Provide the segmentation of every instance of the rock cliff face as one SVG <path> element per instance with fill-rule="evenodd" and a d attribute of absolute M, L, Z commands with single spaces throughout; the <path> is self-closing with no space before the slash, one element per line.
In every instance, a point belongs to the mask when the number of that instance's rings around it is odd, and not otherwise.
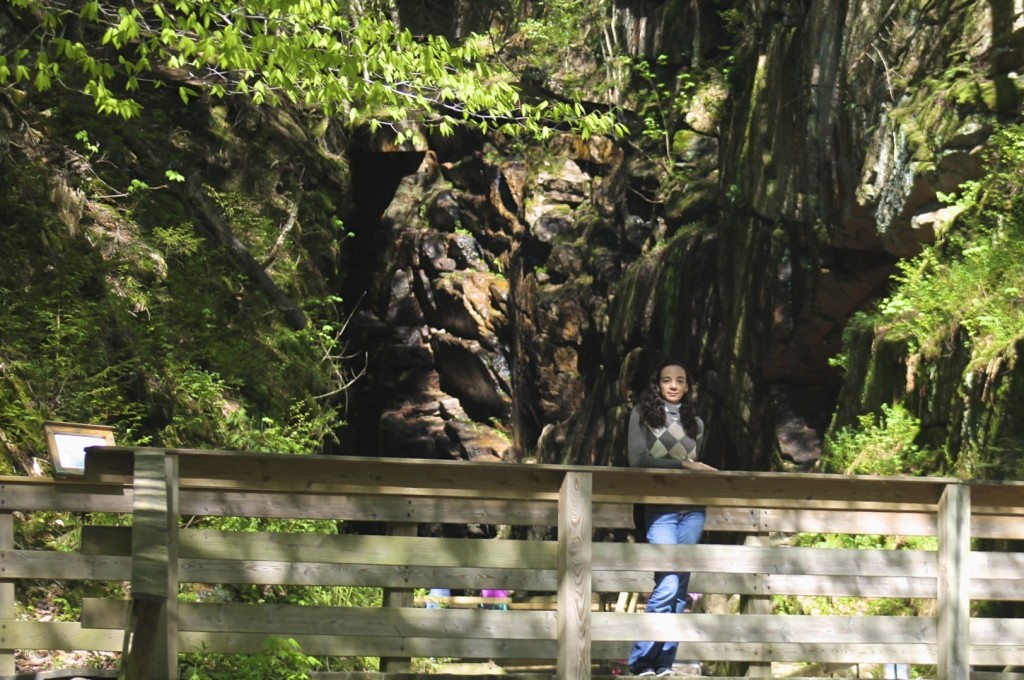
<path fill-rule="evenodd" d="M 320 376 L 321 346 L 296 360 L 292 331 L 312 325 L 308 312 L 318 307 L 332 334 L 328 358 L 335 362 L 336 292 L 348 306 L 348 352 L 368 358 L 366 374 L 347 392 L 349 430 L 323 450 L 358 454 L 623 465 L 624 428 L 630 400 L 664 354 L 689 364 L 708 432 L 706 453 L 712 464 L 731 469 L 812 469 L 826 429 L 898 400 L 921 419 L 923 436 L 954 459 L 964 447 L 1019 452 L 1024 428 L 1014 406 L 1024 388 L 1016 351 L 979 365 L 968 344 L 954 337 L 943 357 L 922 358 L 869 324 L 850 327 L 851 316 L 887 294 L 895 267 L 945 231 L 956 214 L 936 198 L 982 172 L 981 151 L 998 123 L 1020 119 L 1024 89 L 1024 8 L 1019 0 L 960 1 L 616 0 L 613 5 L 615 49 L 633 58 L 651 57 L 663 78 L 693 87 L 683 125 L 659 148 L 564 135 L 542 145 L 466 131 L 398 147 L 381 135 L 352 133 L 323 120 L 312 126 L 299 112 L 261 109 L 234 102 L 184 106 L 170 88 L 145 94 L 148 116 L 129 126 L 96 115 L 90 103 L 71 93 L 0 97 L 0 227 L 6 247 L 0 294 L 29 305 L 7 305 L 11 320 L 44 338 L 25 342 L 27 357 L 50 336 L 31 308 L 65 294 L 61 278 L 49 297 L 52 272 L 81 274 L 65 285 L 82 307 L 82 355 L 94 356 L 94 338 L 123 372 L 116 392 L 135 409 L 87 399 L 40 405 L 18 377 L 9 379 L 27 422 L 43 411 L 66 419 L 125 418 L 124 426 L 159 444 L 241 445 L 213 412 L 285 415 L 279 404 L 342 393 L 347 374 Z M 487 24 L 489 3 L 460 3 L 476 14 L 422 13 L 432 3 L 396 3 L 404 24 L 454 37 Z M 221 395 L 195 408 L 190 384 L 205 370 Z M 27 38 L 9 12 L 0 12 L 0 42 L 10 47 Z M 137 356 L 162 356 L 170 347 L 178 354 L 167 364 L 144 376 L 134 374 Z M 227 336 L 237 345 L 195 361 L 187 345 L 218 344 Z M 201 297 L 194 283 L 214 265 L 224 275 Z M 26 470 L 33 466 L 25 455 L 0 430 L 0 442 Z M 174 329 L 166 341 L 146 324 L 151 313 Z M 702 63 L 729 69 L 728 77 L 701 81 Z M 183 187 L 165 181 L 168 167 L 191 180 Z M 551 89 L 543 74 L 531 73 L 529 87 Z M 849 358 L 843 372 L 829 363 L 841 350 Z M 595 106 L 617 105 L 618 88 Z M 582 55 L 563 68 L 586 68 Z M 137 180 L 154 190 L 131 194 Z"/>
<path fill-rule="evenodd" d="M 649 159 L 607 141 L 562 139 L 540 151 L 518 152 L 513 145 L 474 136 L 433 140 L 413 154 L 388 154 L 366 147 L 364 164 L 353 163 L 353 174 L 374 173 L 357 195 L 360 280 L 370 284 L 358 318 L 358 344 L 370 353 L 370 371 L 355 397 L 353 451 L 499 461 L 536 457 L 546 462 L 621 465 L 628 400 L 663 353 L 683 358 L 694 371 L 711 463 L 732 469 L 810 469 L 821 454 L 821 438 L 837 410 L 842 420 L 905 389 L 906 357 L 878 359 L 872 332 L 852 337 L 851 364 L 845 376 L 828 363 L 842 348 L 842 333 L 851 315 L 885 294 L 896 260 L 915 254 L 949 218 L 935 197 L 980 174 L 979 153 L 994 120 L 1019 115 L 1021 98 L 1016 71 L 1023 66 L 1021 9 L 1013 2 L 808 2 L 780 0 L 749 3 L 723 107 L 690 115 L 684 180 L 671 188 Z M 703 25 L 688 2 L 668 23 L 657 8 L 618 7 L 636 32 L 636 54 L 672 43 L 700 48 Z M 938 368 L 914 385 L 940 421 L 992 388 L 987 380 L 960 394 L 960 368 Z M 975 96 L 952 98 L 950 72 L 968 62 L 978 83 Z M 976 428 L 992 424 L 968 409 Z M 879 360 L 894 364 L 882 373 L 871 368 Z M 932 391 L 954 396 L 936 404 Z"/>

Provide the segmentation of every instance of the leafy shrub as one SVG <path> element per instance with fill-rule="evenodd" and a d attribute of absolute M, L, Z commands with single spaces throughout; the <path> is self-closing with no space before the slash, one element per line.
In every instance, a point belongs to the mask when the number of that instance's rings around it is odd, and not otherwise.
<path fill-rule="evenodd" d="M 270 678 L 277 680 L 308 680 L 310 672 L 318 670 L 323 664 L 316 659 L 303 653 L 299 644 L 294 639 L 269 638 L 263 642 L 260 653 L 253 655 L 220 655 L 203 653 L 187 655 L 185 659 L 186 671 L 181 675 L 187 680 L 264 680 Z"/>
<path fill-rule="evenodd" d="M 1024 269 L 1020 265 L 1024 258 L 1024 129 L 1020 124 L 1001 129 L 992 135 L 990 147 L 985 155 L 986 174 L 982 179 L 962 183 L 958 195 L 939 195 L 940 199 L 956 205 L 962 211 L 954 224 L 936 245 L 928 247 L 917 257 L 900 263 L 895 291 L 881 306 L 882 320 L 889 332 L 908 339 L 912 349 L 930 358 L 942 354 L 962 330 L 973 354 L 971 369 L 988 363 L 994 358 L 1011 350 L 1014 342 L 1024 334 Z"/>
<path fill-rule="evenodd" d="M 845 427 L 826 437 L 826 451 L 824 459 L 829 470 L 846 474 L 864 474 L 890 476 L 900 474 L 921 472 L 932 457 L 932 452 L 918 447 L 914 442 L 920 428 L 920 421 L 899 404 L 881 406 L 882 413 L 877 420 L 875 414 L 866 414 L 859 416 L 857 426 Z"/>

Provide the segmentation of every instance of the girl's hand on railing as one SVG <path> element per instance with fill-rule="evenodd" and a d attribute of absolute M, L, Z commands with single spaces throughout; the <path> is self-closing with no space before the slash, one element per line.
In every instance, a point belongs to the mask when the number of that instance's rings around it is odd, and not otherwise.
<path fill-rule="evenodd" d="M 683 461 L 682 464 L 683 469 L 694 470 L 717 471 L 717 468 L 714 467 L 702 462 L 698 461 Z"/>

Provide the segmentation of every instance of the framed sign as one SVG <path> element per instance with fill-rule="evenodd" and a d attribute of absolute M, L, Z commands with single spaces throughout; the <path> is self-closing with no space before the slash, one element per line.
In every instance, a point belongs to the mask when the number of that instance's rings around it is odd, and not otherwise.
<path fill-rule="evenodd" d="M 115 446 L 114 427 L 101 425 L 52 422 L 45 422 L 44 427 L 48 451 L 53 465 L 54 476 L 83 476 L 85 464 L 85 448 L 93 446 Z"/>

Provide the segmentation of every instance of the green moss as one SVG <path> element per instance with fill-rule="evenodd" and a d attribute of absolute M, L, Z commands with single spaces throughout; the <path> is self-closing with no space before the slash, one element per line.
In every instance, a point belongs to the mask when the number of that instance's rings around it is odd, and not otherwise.
<path fill-rule="evenodd" d="M 666 198 L 665 214 L 669 219 L 682 217 L 698 209 L 702 206 L 713 206 L 717 200 L 718 193 L 716 185 L 710 182 L 704 182 L 676 187 Z"/>
<path fill-rule="evenodd" d="M 750 107 L 745 125 L 743 147 L 740 156 L 739 163 L 742 165 L 748 162 L 751 141 L 756 138 L 755 129 L 758 122 L 760 109 L 759 102 L 767 83 L 767 59 L 763 59 L 758 62 L 751 87 Z"/>
<path fill-rule="evenodd" d="M 702 135 L 692 130 L 686 129 L 681 129 L 674 134 L 672 141 L 672 152 L 675 157 L 684 157 L 691 147 L 695 143 L 702 139 Z"/>
<path fill-rule="evenodd" d="M 1012 114 L 1019 113 L 1024 95 L 1024 83 L 1019 79 L 1012 79 L 1005 76 L 998 76 L 990 79 L 985 79 L 978 77 L 963 80 L 953 83 L 949 91 L 957 104 L 1000 114 Z"/>
<path fill-rule="evenodd" d="M 938 77 L 923 80 L 914 87 L 907 100 L 891 112 L 892 119 L 899 123 L 916 161 L 931 163 L 947 142 L 961 131 L 965 118 L 973 114 L 994 115 L 1013 115 L 1019 113 L 1024 102 L 1024 79 L 1012 79 L 1004 76 L 992 77 L 964 65 L 955 65 Z"/>

